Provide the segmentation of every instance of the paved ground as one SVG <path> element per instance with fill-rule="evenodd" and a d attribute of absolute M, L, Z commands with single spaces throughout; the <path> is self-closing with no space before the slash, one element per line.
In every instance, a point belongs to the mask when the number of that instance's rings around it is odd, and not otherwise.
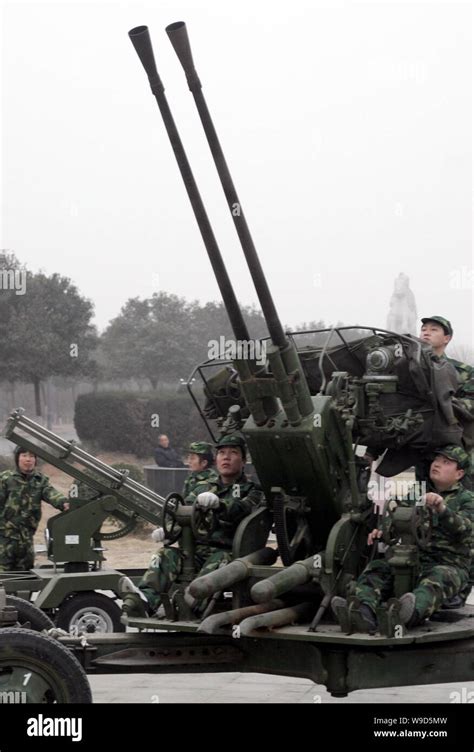
<path fill-rule="evenodd" d="M 89 677 L 95 703 L 281 703 L 336 703 L 341 705 L 357 703 L 433 703 L 450 704 L 456 697 L 453 692 L 462 692 L 462 687 L 467 688 L 461 696 L 474 698 L 474 682 L 463 684 L 441 684 L 357 691 L 342 699 L 330 697 L 324 687 L 314 684 L 309 680 L 257 674 L 226 673 L 222 674 L 146 675 L 135 674 L 121 675 L 105 675 Z"/>

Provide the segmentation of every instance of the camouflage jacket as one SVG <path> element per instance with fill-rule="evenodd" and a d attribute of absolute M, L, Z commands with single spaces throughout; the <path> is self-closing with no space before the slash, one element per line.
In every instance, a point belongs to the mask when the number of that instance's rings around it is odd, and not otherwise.
<path fill-rule="evenodd" d="M 442 496 L 446 505 L 445 511 L 440 514 L 433 511 L 431 537 L 427 550 L 420 550 L 420 562 L 422 566 L 439 564 L 455 566 L 469 571 L 471 556 L 471 552 L 474 542 L 474 493 L 466 488 L 460 483 L 456 483 L 450 489 L 441 492 L 436 490 L 430 483 L 427 490 L 437 493 Z M 404 506 L 412 506 L 416 501 L 407 499 L 400 503 Z M 429 525 L 427 520 L 425 526 Z"/>
<path fill-rule="evenodd" d="M 190 472 L 184 483 L 183 492 L 183 498 L 188 497 L 194 489 L 197 484 L 208 482 L 207 483 L 217 480 L 218 476 L 214 469 L 211 468 L 201 471 Z"/>
<path fill-rule="evenodd" d="M 17 471 L 5 471 L 0 476 L 0 535 L 7 537 L 21 539 L 29 538 L 36 532 L 41 516 L 41 500 L 45 501 L 58 509 L 63 509 L 63 504 L 67 501 L 66 497 L 51 486 L 48 477 L 36 470 L 27 476 Z"/>
<path fill-rule="evenodd" d="M 192 504 L 200 493 L 207 491 L 214 493 L 218 496 L 221 502 L 219 509 L 215 512 L 218 518 L 218 522 L 215 530 L 208 538 L 209 545 L 231 550 L 234 535 L 240 521 L 265 503 L 263 492 L 256 484 L 246 478 L 243 472 L 236 482 L 224 485 L 219 476 L 197 485 L 191 493 L 185 499 L 186 503 Z"/>
<path fill-rule="evenodd" d="M 449 362 L 455 368 L 458 384 L 458 389 L 455 396 L 463 405 L 472 417 L 474 418 L 474 367 L 443 355 L 441 357 Z"/>

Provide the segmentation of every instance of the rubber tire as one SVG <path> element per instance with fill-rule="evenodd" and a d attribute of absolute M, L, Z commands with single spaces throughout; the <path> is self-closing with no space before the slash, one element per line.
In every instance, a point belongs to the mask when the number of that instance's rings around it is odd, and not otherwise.
<path fill-rule="evenodd" d="M 40 702 L 81 704 L 92 703 L 92 694 L 86 673 L 74 655 L 63 645 L 56 640 L 46 635 L 31 630 L 19 628 L 5 628 L 0 630 L 0 677 L 2 669 L 11 666 L 19 666 L 36 674 L 40 673 L 44 679 L 52 683 L 50 696 L 44 695 Z M 28 699 L 28 694 L 26 698 L 27 703 L 33 703 L 37 698 Z"/>
<path fill-rule="evenodd" d="M 93 607 L 105 612 L 111 620 L 113 627 L 112 632 L 108 631 L 105 633 L 120 632 L 124 632 L 126 628 L 120 621 L 122 614 L 121 610 L 113 599 L 102 594 L 91 591 L 87 591 L 74 594 L 62 603 L 57 612 L 55 622 L 57 626 L 69 632 L 71 631 L 71 623 L 78 611 L 88 607 Z"/>
<path fill-rule="evenodd" d="M 18 620 L 21 625 L 26 622 L 30 622 L 30 629 L 34 631 L 39 631 L 53 629 L 54 625 L 53 621 L 42 611 L 32 603 L 16 596 L 10 595 L 6 595 L 6 605 L 15 607 L 18 612 Z"/>

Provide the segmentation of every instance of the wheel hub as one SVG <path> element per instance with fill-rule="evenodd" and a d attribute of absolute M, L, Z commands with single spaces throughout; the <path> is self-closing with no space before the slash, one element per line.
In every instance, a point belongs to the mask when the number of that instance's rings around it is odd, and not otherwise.
<path fill-rule="evenodd" d="M 113 624 L 110 616 L 100 609 L 85 608 L 79 611 L 78 611 L 71 622 L 71 630 L 76 631 L 78 634 L 83 633 L 95 633 L 104 634 L 108 632 L 113 632 Z"/>

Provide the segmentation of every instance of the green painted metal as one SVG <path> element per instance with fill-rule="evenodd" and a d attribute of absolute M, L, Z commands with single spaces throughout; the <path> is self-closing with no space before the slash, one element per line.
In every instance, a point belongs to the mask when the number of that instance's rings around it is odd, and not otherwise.
<path fill-rule="evenodd" d="M 36 606 L 43 609 L 58 608 L 61 604 L 71 593 L 87 591 L 102 590 L 110 590 L 118 595 L 118 582 L 123 573 L 115 570 L 110 571 L 105 571 L 89 572 L 81 574 L 74 573 L 70 574 L 62 574 L 54 576 L 45 582 L 44 586 L 39 593 L 35 601 Z"/>

